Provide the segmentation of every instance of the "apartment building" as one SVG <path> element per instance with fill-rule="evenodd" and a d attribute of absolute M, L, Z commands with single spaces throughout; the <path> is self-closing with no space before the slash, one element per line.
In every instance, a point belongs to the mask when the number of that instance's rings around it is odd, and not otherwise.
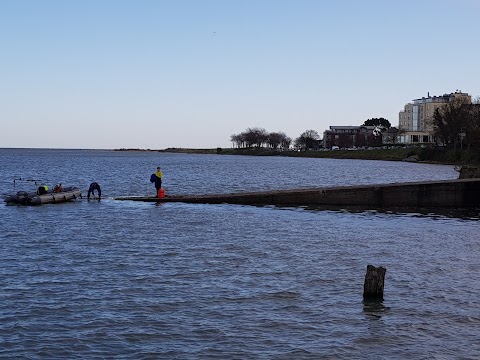
<path fill-rule="evenodd" d="M 336 146 L 340 148 L 357 148 L 362 147 L 377 146 L 382 144 L 382 137 L 374 134 L 375 126 L 330 126 L 328 130 L 324 131 L 323 138 L 323 147 L 329 149 L 333 146 Z"/>
<path fill-rule="evenodd" d="M 399 112 L 399 129 L 401 134 L 398 137 L 398 143 L 403 144 L 419 144 L 434 143 L 434 135 L 433 116 L 435 109 L 440 107 L 456 98 L 461 97 L 466 98 L 467 102 L 471 103 L 471 96 L 458 90 L 453 93 L 430 97 L 429 92 L 427 97 L 416 99 L 411 103 L 406 104 L 403 111 Z"/>

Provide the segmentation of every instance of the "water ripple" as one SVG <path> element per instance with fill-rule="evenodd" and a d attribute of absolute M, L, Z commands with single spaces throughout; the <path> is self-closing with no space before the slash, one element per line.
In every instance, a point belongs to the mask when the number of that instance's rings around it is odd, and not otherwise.
<path fill-rule="evenodd" d="M 100 202 L 79 201 L 74 203 L 33 208 L 0 206 L 0 358 L 10 358 L 235 359 L 341 359 L 364 358 L 385 359 L 480 358 L 480 349 L 476 338 L 480 322 L 480 283 L 475 281 L 480 269 L 479 221 L 433 215 L 371 212 L 321 211 L 310 209 L 214 205 L 125 203 L 107 199 Z M 144 175 L 153 164 L 165 164 L 166 185 L 172 193 L 232 192 L 232 183 L 240 190 L 256 190 L 367 181 L 366 173 L 385 183 L 394 180 L 454 177 L 454 171 L 449 167 L 394 163 L 237 157 L 205 157 L 126 153 L 67 151 L 53 152 L 39 150 L 39 155 L 6 151 L 8 159 L 0 171 L 0 184 L 10 186 L 9 176 L 18 170 L 16 164 L 25 163 L 28 170 L 46 177 L 84 186 L 101 174 L 109 173 L 102 182 L 107 197 L 125 194 L 142 195 L 153 190 Z M 386 265 L 385 301 L 379 304 L 364 303 L 362 297 L 366 264 Z M 49 167 L 52 156 L 57 164 L 74 164 L 85 171 L 65 171 L 63 166 Z M 243 177 L 247 168 L 259 177 Z"/>

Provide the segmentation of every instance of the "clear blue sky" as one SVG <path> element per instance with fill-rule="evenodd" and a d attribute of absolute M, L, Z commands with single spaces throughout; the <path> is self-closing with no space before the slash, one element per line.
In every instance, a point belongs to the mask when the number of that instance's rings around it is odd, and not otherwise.
<path fill-rule="evenodd" d="M 480 0 L 407 0 L 401 1 L 373 0 L 270 0 L 178 0 L 174 1 L 150 0 L 0 0 L 0 147 L 105 148 L 230 147 L 230 135 L 240 133 L 250 127 L 263 127 L 269 132 L 282 131 L 294 139 L 307 129 L 317 130 L 320 134 L 331 125 L 359 125 L 371 117 L 385 117 L 394 125 L 398 125 L 398 112 L 414 98 L 449 93 L 459 89 L 477 98 L 480 94 L 480 49 L 478 45 Z"/>

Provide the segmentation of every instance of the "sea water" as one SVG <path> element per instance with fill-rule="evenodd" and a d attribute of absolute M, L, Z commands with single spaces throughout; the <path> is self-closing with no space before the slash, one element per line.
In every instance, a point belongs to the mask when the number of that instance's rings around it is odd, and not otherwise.
<path fill-rule="evenodd" d="M 155 189 L 148 179 L 158 166 L 162 166 L 166 195 L 223 193 L 338 185 L 376 184 L 410 181 L 453 179 L 459 176 L 451 166 L 376 161 L 174 154 L 155 152 L 124 152 L 88 150 L 0 149 L 0 182 L 2 198 L 13 191 L 14 178 L 33 179 L 40 183 L 80 186 L 85 197 L 89 183 L 96 181 L 102 186 L 102 200 L 87 202 L 85 198 L 71 203 L 25 207 L 0 205 L 0 358 L 58 359 L 77 358 L 173 359 L 427 359 L 479 359 L 480 299 L 480 228 L 478 216 L 452 217 L 435 214 L 329 211 L 289 208 L 171 203 L 161 204 L 117 201 L 112 198 L 127 195 L 155 195 Z M 387 267 L 384 302 L 370 305 L 361 299 L 367 264 Z M 34 182 L 15 181 L 16 190 L 33 190 Z"/>

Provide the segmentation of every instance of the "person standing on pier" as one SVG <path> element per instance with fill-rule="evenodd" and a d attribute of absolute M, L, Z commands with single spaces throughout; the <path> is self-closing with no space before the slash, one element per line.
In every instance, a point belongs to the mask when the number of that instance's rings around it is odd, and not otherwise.
<path fill-rule="evenodd" d="M 159 196 L 158 195 L 159 190 L 162 188 L 162 179 L 163 175 L 160 167 L 157 167 L 157 171 L 151 175 L 150 179 L 150 183 L 151 182 L 155 184 L 156 192 L 155 196 Z"/>

